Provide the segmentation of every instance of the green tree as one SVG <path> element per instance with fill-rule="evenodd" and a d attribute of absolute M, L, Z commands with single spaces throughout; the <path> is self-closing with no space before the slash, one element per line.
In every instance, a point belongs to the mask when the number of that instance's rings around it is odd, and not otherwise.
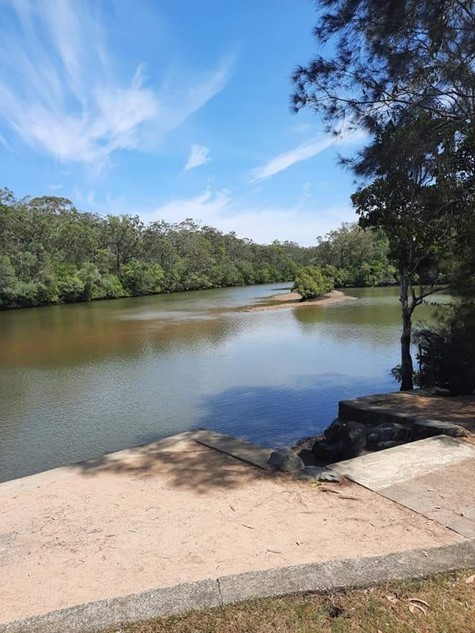
<path fill-rule="evenodd" d="M 410 119 L 407 125 L 400 121 L 398 125 L 388 124 L 371 145 L 367 146 L 353 163 L 353 168 L 358 175 L 374 178 L 370 184 L 358 190 L 351 198 L 359 216 L 362 227 L 377 227 L 385 231 L 389 241 L 390 255 L 398 270 L 403 326 L 401 340 L 401 390 L 413 389 L 413 364 L 411 354 L 412 318 L 414 310 L 428 296 L 437 290 L 437 286 L 443 281 L 442 271 L 444 261 L 457 244 L 457 234 L 463 235 L 462 228 L 468 217 L 466 208 L 446 193 L 450 190 L 440 169 L 447 147 L 451 148 L 453 139 L 446 136 L 447 129 L 439 125 L 439 121 L 430 116 L 425 116 L 418 120 Z"/>
<path fill-rule="evenodd" d="M 10 305 L 15 294 L 15 288 L 17 281 L 14 268 L 9 257 L 4 255 L 5 256 L 0 256 L 0 306 L 8 306 Z"/>
<path fill-rule="evenodd" d="M 301 295 L 303 301 L 320 296 L 330 291 L 333 287 L 333 283 L 331 279 L 325 275 L 321 269 L 313 266 L 305 266 L 296 275 L 292 291 L 296 292 Z"/>
<path fill-rule="evenodd" d="M 341 130 L 343 124 L 372 129 L 375 124 L 384 124 L 390 119 L 410 109 L 416 118 L 429 112 L 457 126 L 466 127 L 474 118 L 475 71 L 475 8 L 472 0 L 317 0 L 318 22 L 313 34 L 322 53 L 317 55 L 305 66 L 298 67 L 294 73 L 295 91 L 292 99 L 295 110 L 308 107 L 322 115 L 330 127 Z"/>
<path fill-rule="evenodd" d="M 143 224 L 139 217 L 126 215 L 118 216 L 108 215 L 102 230 L 104 243 L 114 256 L 115 260 L 115 272 L 119 271 L 121 266 L 141 254 L 140 249 L 141 234 L 143 229 Z"/>

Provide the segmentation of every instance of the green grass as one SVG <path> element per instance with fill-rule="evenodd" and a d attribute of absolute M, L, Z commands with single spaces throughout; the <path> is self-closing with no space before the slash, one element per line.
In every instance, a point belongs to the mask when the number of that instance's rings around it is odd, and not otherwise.
<path fill-rule="evenodd" d="M 361 590 L 353 590 L 324 594 L 316 594 L 257 600 L 224 607 L 193 612 L 183 615 L 157 619 L 109 629 L 109 633 L 332 633 L 475 633 L 475 582 L 465 582 L 474 574 L 475 569 L 435 576 L 425 580 L 397 583 Z"/>

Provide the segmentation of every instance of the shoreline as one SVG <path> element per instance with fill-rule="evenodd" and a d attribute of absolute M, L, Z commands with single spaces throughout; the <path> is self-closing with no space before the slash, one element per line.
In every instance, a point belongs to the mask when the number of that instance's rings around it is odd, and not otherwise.
<path fill-rule="evenodd" d="M 316 298 L 304 301 L 298 293 L 294 292 L 290 292 L 273 296 L 268 299 L 267 303 L 245 308 L 245 311 L 251 312 L 260 311 L 265 311 L 279 309 L 289 307 L 300 307 L 321 306 L 330 305 L 341 302 L 357 300 L 355 296 L 348 295 L 341 291 L 333 289 L 329 292 L 322 295 Z"/>

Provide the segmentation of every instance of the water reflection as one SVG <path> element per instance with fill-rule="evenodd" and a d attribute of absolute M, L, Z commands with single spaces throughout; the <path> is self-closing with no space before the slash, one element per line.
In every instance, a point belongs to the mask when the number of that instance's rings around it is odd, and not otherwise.
<path fill-rule="evenodd" d="M 280 386 L 276 387 L 241 387 L 227 390 L 219 394 L 210 396 L 203 399 L 202 407 L 203 411 L 196 421 L 196 425 L 226 433 L 271 447 L 278 445 L 288 445 L 301 438 L 322 430 L 336 416 L 335 401 L 355 397 L 364 393 L 385 391 L 393 386 L 389 377 L 383 375 L 377 380 L 370 378 L 355 378 L 349 383 L 345 374 L 322 374 L 317 377 L 302 376 L 296 378 L 293 387 Z"/>

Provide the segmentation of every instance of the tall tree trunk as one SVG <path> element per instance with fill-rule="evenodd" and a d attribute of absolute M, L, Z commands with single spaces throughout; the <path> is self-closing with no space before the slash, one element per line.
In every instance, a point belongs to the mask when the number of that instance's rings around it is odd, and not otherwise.
<path fill-rule="evenodd" d="M 406 391 L 413 390 L 413 365 L 410 347 L 411 345 L 412 317 L 412 310 L 409 308 L 404 309 L 402 314 L 403 320 L 403 327 L 401 339 L 401 384 L 400 391 Z"/>
<path fill-rule="evenodd" d="M 413 365 L 410 346 L 411 346 L 412 320 L 412 314 L 415 307 L 409 298 L 410 280 L 408 272 L 403 269 L 400 272 L 400 299 L 402 310 L 402 317 L 403 325 L 401 339 L 401 363 L 400 367 L 401 383 L 400 391 L 406 391 L 413 390 Z"/>

